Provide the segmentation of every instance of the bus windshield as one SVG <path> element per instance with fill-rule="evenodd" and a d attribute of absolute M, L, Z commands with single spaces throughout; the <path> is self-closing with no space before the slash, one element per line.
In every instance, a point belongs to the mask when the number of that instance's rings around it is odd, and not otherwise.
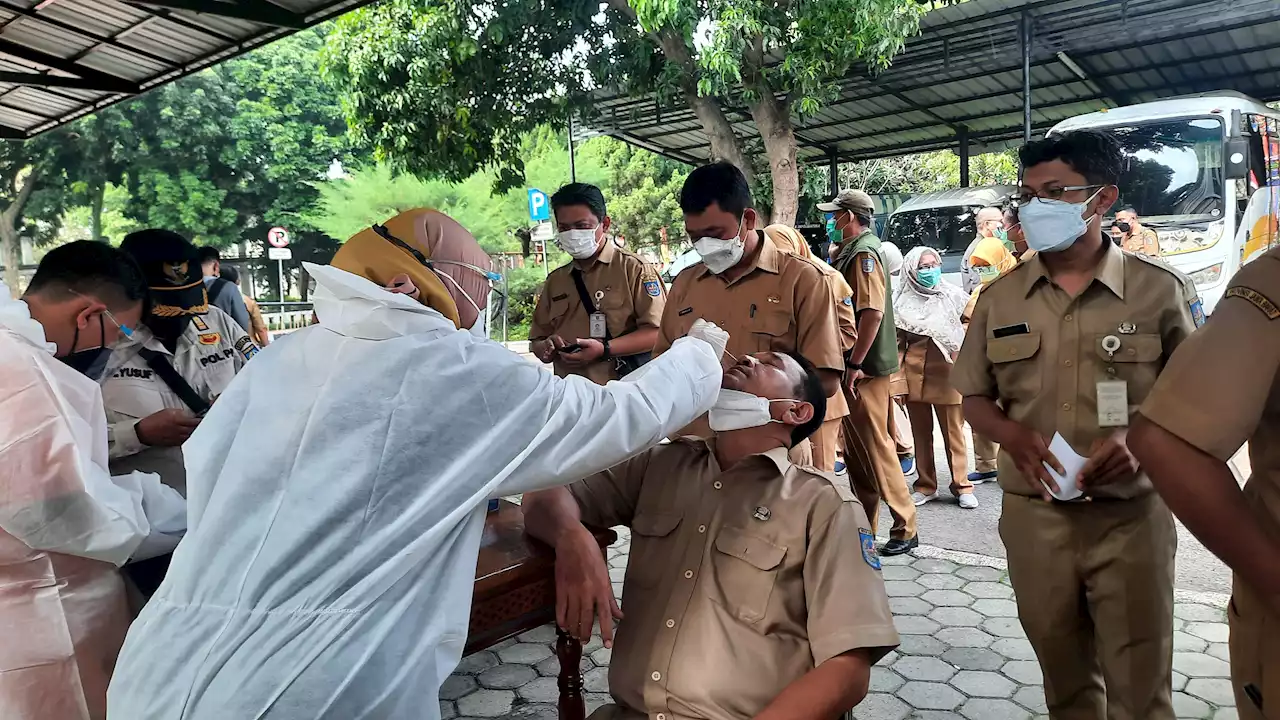
<path fill-rule="evenodd" d="M 1154 225 L 1221 220 L 1225 208 L 1223 159 L 1224 125 L 1218 117 L 1156 121 L 1132 126 L 1107 128 L 1120 142 L 1128 159 L 1128 165 L 1119 182 L 1120 198 L 1114 209 L 1133 207 L 1143 222 Z"/>

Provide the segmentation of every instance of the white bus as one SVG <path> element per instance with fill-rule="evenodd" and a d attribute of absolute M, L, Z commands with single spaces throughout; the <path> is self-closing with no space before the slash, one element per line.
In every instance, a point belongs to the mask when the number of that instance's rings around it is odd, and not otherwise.
<path fill-rule="evenodd" d="M 1162 259 L 1193 278 L 1206 311 L 1211 313 L 1237 269 L 1280 241 L 1280 180 L 1277 133 L 1280 129 L 1280 113 L 1247 96 L 1227 90 L 1134 105 L 1087 114 L 1059 122 L 1048 134 L 1084 129 L 1099 129 L 1113 133 L 1124 147 L 1130 163 L 1119 184 L 1120 198 L 1112 212 L 1130 206 L 1136 209 L 1140 222 L 1158 232 Z"/>

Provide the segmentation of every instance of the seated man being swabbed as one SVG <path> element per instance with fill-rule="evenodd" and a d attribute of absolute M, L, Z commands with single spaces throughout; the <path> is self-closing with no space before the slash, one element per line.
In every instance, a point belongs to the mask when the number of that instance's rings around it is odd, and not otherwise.
<path fill-rule="evenodd" d="M 438 720 L 438 691 L 461 657 L 487 500 L 576 480 L 612 466 L 659 441 L 710 408 L 719 389 L 725 333 L 706 323 L 659 360 L 604 388 L 578 377 L 560 379 L 472 332 L 482 320 L 490 291 L 486 257 L 468 231 L 438 211 L 412 210 L 350 238 L 328 266 L 305 266 L 317 282 L 314 300 L 318 324 L 292 333 L 261 352 L 225 391 L 186 446 L 190 528 L 160 589 L 130 631 L 108 696 L 110 720 L 355 720 Z"/>

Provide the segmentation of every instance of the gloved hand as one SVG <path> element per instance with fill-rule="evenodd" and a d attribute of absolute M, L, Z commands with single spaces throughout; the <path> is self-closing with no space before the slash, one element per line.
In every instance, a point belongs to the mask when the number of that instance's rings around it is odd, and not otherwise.
<path fill-rule="evenodd" d="M 700 318 L 695 321 L 687 334 L 688 337 L 697 338 L 711 345 L 717 359 L 721 359 L 725 352 L 730 335 L 713 323 Z"/>

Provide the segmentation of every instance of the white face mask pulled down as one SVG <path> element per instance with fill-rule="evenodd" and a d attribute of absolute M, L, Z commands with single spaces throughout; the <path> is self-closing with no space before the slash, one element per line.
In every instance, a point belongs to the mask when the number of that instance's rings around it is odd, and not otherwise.
<path fill-rule="evenodd" d="M 744 255 L 744 240 L 738 236 L 727 239 L 712 237 L 706 237 L 700 238 L 694 242 L 694 248 L 698 253 L 708 269 L 715 274 L 720 274 L 736 265 Z"/>
<path fill-rule="evenodd" d="M 592 257 L 596 252 L 598 245 L 598 240 L 596 236 L 596 229 L 571 229 L 558 233 L 556 240 L 557 245 L 565 252 L 575 259 L 582 260 Z"/>
<path fill-rule="evenodd" d="M 722 389 L 709 413 L 709 423 L 712 430 L 720 432 L 744 429 L 780 422 L 772 417 L 770 410 L 771 403 L 785 402 L 795 404 L 795 400 L 772 400 L 744 392 L 730 389 Z"/>
<path fill-rule="evenodd" d="M 1019 209 L 1019 218 L 1028 246 L 1038 252 L 1052 253 L 1066 250 L 1083 236 L 1097 215 L 1091 215 L 1087 221 L 1082 215 L 1091 201 L 1101 192 L 1101 188 L 1083 202 L 1075 203 L 1058 200 L 1036 198 Z"/>

